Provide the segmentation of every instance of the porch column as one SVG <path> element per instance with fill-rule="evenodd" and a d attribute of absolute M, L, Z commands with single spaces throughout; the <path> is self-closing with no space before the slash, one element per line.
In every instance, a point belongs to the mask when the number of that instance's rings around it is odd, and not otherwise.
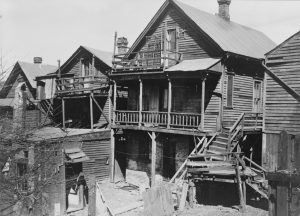
<path fill-rule="evenodd" d="M 141 79 L 139 79 L 139 126 L 141 126 L 142 118 L 142 104 L 143 100 L 142 102 L 143 96 L 143 84 Z"/>
<path fill-rule="evenodd" d="M 62 97 L 62 121 L 63 129 L 67 128 L 65 126 L 65 101 Z"/>
<path fill-rule="evenodd" d="M 206 78 L 205 76 L 202 80 L 202 91 L 201 106 L 201 129 L 204 130 L 205 120 L 204 122 L 205 114 L 205 90 Z"/>
<path fill-rule="evenodd" d="M 116 118 L 116 111 L 117 103 L 116 105 L 117 101 L 117 85 L 115 81 L 113 81 L 113 124 L 115 124 Z"/>
<path fill-rule="evenodd" d="M 115 174 L 115 133 L 114 129 L 111 129 L 111 137 L 110 142 L 111 140 L 110 158 L 110 182 L 114 182 Z"/>
<path fill-rule="evenodd" d="M 171 108 L 172 104 L 172 84 L 170 79 L 168 79 L 168 117 L 167 128 L 170 128 L 171 120 L 171 112 L 172 106 Z"/>
<path fill-rule="evenodd" d="M 93 92 L 91 92 L 90 97 L 90 123 L 91 129 L 93 132 L 93 101 L 92 96 L 93 98 Z"/>
<path fill-rule="evenodd" d="M 111 127 L 112 121 L 112 100 L 111 102 L 112 96 L 112 85 L 110 82 L 109 89 L 108 97 L 109 115 L 108 113 L 109 123 Z"/>
<path fill-rule="evenodd" d="M 156 136 L 155 132 L 148 132 L 149 137 L 150 136 L 152 143 L 151 141 L 152 145 L 152 149 L 151 162 L 151 187 L 155 186 L 155 182 L 156 168 L 156 147 L 157 145 L 156 140 Z"/>

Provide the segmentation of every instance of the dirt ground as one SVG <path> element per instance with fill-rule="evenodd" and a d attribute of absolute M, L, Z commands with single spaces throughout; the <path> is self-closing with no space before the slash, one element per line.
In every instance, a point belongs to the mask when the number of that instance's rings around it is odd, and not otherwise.
<path fill-rule="evenodd" d="M 131 187 L 124 183 L 113 184 L 108 182 L 101 182 L 101 190 L 108 206 L 119 216 L 143 216 L 143 202 L 141 194 L 137 188 Z M 247 205 L 245 213 L 240 212 L 237 208 L 231 207 L 216 206 L 206 205 L 202 205 L 196 204 L 194 208 L 190 208 L 187 204 L 184 211 L 174 211 L 173 216 L 267 216 L 268 212 L 259 208 L 255 208 L 251 206 Z M 87 209 L 71 214 L 73 216 L 87 216 Z M 125 210 L 133 206 L 141 206 L 131 210 L 127 211 Z"/>

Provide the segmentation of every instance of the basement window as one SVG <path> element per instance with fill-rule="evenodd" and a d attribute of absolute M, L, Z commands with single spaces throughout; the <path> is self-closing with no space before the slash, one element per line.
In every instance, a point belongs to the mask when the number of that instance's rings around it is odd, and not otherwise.
<path fill-rule="evenodd" d="M 228 75 L 227 78 L 227 108 L 233 108 L 233 92 L 234 76 L 232 75 Z"/>

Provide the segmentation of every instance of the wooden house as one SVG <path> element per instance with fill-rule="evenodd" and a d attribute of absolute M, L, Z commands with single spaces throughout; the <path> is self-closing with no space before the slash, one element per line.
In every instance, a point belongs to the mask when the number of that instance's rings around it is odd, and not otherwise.
<path fill-rule="evenodd" d="M 261 164 L 261 142 L 264 75 L 264 68 L 261 63 L 264 58 L 264 53 L 276 46 L 268 37 L 258 31 L 236 23 L 229 19 L 229 0 L 219 0 L 219 14 L 215 15 L 205 12 L 176 0 L 166 0 L 149 23 L 126 53 L 115 53 L 112 72 L 110 74 L 116 85 L 126 87 L 128 94 L 127 108 L 123 110 L 118 109 L 118 100 L 114 97 L 114 112 L 112 128 L 116 131 L 122 129 L 126 140 L 126 147 L 112 143 L 112 148 L 115 148 L 116 161 L 126 161 L 127 165 L 123 168 L 145 171 L 150 175 L 154 184 L 156 175 L 160 175 L 164 178 L 170 178 L 175 174 L 181 173 L 181 168 L 185 166 L 189 155 L 195 147 L 199 147 L 196 152 L 200 154 L 207 153 L 205 160 L 217 160 L 226 161 L 230 152 L 238 152 L 242 149 L 249 161 Z M 126 46 L 122 38 L 115 41 L 118 47 Z M 114 95 L 118 95 L 115 87 Z"/>
<path fill-rule="evenodd" d="M 30 63 L 18 61 L 14 66 L 3 86 L 0 91 L 0 115 L 7 115 L 11 117 L 13 116 L 13 112 L 14 100 L 17 86 L 22 84 L 26 94 L 27 100 L 27 111 L 24 117 L 24 122 L 26 122 L 26 128 L 34 128 L 39 125 L 39 121 L 40 115 L 38 110 L 34 101 L 36 98 L 36 90 L 37 86 L 35 80 L 36 76 L 42 76 L 52 72 L 56 71 L 57 67 L 50 65 L 42 64 L 42 57 L 34 57 L 34 63 Z"/>
<path fill-rule="evenodd" d="M 300 177 L 300 158 L 299 160 L 300 149 L 300 76 L 299 72 L 300 68 L 300 32 L 298 32 L 267 53 L 265 62 L 266 68 L 266 72 L 265 81 L 266 85 L 265 92 L 265 101 L 263 145 L 263 166 L 270 171 L 267 176 L 270 184 L 270 200 L 269 204 L 270 210 L 270 215 L 299 215 L 300 209 L 299 201 L 300 199 L 299 187 Z"/>
<path fill-rule="evenodd" d="M 110 53 L 82 46 L 80 46 L 72 55 L 55 73 L 51 73 L 44 76 L 37 77 L 37 98 L 40 102 L 41 107 L 51 120 L 65 128 L 65 127 L 82 128 L 97 128 L 107 126 L 109 122 L 109 102 L 108 98 L 109 88 L 109 82 L 107 74 L 111 69 L 111 64 L 112 54 Z"/>

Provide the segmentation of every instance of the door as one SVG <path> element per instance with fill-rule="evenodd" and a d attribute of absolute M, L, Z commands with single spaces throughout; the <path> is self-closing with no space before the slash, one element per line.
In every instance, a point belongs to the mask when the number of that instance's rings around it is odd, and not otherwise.
<path fill-rule="evenodd" d="M 254 81 L 253 98 L 253 112 L 259 113 L 262 112 L 262 82 L 257 80 Z"/>

